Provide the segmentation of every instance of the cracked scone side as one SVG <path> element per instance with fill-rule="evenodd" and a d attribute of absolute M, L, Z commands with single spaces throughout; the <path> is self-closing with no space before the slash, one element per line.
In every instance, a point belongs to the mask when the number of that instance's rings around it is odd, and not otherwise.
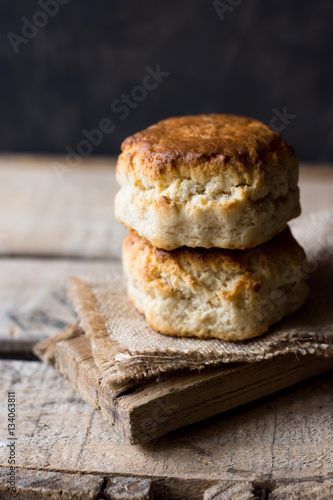
<path fill-rule="evenodd" d="M 167 251 L 155 248 L 145 239 L 132 232 L 126 237 L 123 246 L 123 265 L 127 279 L 129 296 L 136 308 L 145 315 L 150 326 L 155 330 L 167 335 L 180 336 L 195 336 L 201 338 L 216 338 L 233 341 L 255 337 L 265 332 L 269 326 L 298 309 L 304 302 L 308 293 L 308 287 L 303 278 L 306 260 L 304 253 L 287 228 L 268 243 L 246 251 L 211 250 L 183 248 Z"/>
<path fill-rule="evenodd" d="M 213 114 L 174 118 L 165 120 L 125 140 L 122 146 L 123 152 L 119 157 L 117 167 L 117 179 L 121 187 L 115 202 L 116 217 L 123 224 L 148 239 L 156 246 L 170 250 L 182 246 L 213 248 L 250 248 L 266 241 L 286 227 L 288 221 L 300 214 L 298 183 L 298 160 L 293 148 L 282 140 L 280 135 L 259 121 L 232 115 L 219 115 Z"/>

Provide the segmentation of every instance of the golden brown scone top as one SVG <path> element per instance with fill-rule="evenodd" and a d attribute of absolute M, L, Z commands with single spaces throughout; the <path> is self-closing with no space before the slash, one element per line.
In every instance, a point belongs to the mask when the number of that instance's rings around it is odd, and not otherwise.
<path fill-rule="evenodd" d="M 122 144 L 123 153 L 120 158 L 120 163 L 132 161 L 141 170 L 143 175 L 154 178 L 175 172 L 182 175 L 199 168 L 207 173 L 221 173 L 225 167 L 230 168 L 232 162 L 233 168 L 244 170 L 252 170 L 254 166 L 270 164 L 272 168 L 280 163 L 284 163 L 289 160 L 298 162 L 293 147 L 283 141 L 279 133 L 273 131 L 270 127 L 255 119 L 226 114 L 201 114 L 203 115 L 176 117 L 167 119 L 129 137 Z"/>
<path fill-rule="evenodd" d="M 153 275 L 156 271 L 160 272 L 161 268 L 166 272 L 174 272 L 181 269 L 190 272 L 204 273 L 208 271 L 234 273 L 240 273 L 255 272 L 259 269 L 275 268 L 276 261 L 285 262 L 287 270 L 291 265 L 299 266 L 307 261 L 304 251 L 294 238 L 288 226 L 283 231 L 267 242 L 251 249 L 243 250 L 210 249 L 182 247 L 171 251 L 156 248 L 149 242 L 138 235 L 135 231 L 131 231 L 126 237 L 123 243 L 123 250 L 127 257 L 132 256 L 130 266 L 140 269 L 141 274 L 145 274 L 147 279 Z"/>

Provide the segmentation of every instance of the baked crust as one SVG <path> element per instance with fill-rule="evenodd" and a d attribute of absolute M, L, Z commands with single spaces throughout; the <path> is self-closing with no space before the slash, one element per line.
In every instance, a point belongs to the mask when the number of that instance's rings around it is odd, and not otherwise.
<path fill-rule="evenodd" d="M 241 340 L 259 335 L 265 332 L 269 326 L 297 309 L 304 301 L 309 290 L 303 279 L 306 260 L 304 252 L 292 236 L 290 231 L 288 228 L 268 242 L 258 247 L 243 251 L 234 251 L 218 249 L 193 249 L 184 247 L 171 251 L 167 251 L 156 248 L 133 231 L 125 238 L 123 246 L 123 263 L 128 282 L 129 296 L 136 308 L 146 315 L 149 325 L 154 329 L 167 335 L 194 336 L 201 338 L 218 338 L 226 340 Z"/>
<path fill-rule="evenodd" d="M 265 242 L 284 228 L 289 220 L 300 215 L 298 183 L 298 161 L 293 148 L 282 140 L 280 135 L 259 121 L 232 115 L 211 114 L 167 119 L 124 140 L 117 165 L 117 179 L 121 187 L 115 202 L 115 211 L 117 219 L 128 228 L 134 230 L 157 246 L 170 250 L 183 246 L 213 248 L 211 247 L 245 249 Z"/>
<path fill-rule="evenodd" d="M 286 160 L 297 164 L 297 158 L 293 147 L 282 140 L 279 134 L 263 123 L 255 119 L 228 114 L 203 114 L 199 115 L 169 118 L 129 137 L 122 144 L 123 155 L 120 156 L 119 168 L 129 168 L 133 162 L 139 167 L 142 175 L 156 181 L 164 180 L 169 181 L 176 178 L 190 176 L 197 179 L 219 175 L 231 169 L 235 173 L 250 180 L 251 173 L 259 174 L 266 169 L 275 169 L 282 168 Z M 279 159 L 284 161 L 273 161 Z"/>

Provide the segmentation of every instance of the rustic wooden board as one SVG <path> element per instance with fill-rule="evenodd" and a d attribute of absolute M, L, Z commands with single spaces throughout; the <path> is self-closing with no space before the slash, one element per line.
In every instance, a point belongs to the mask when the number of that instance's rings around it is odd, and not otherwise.
<path fill-rule="evenodd" d="M 310 481 L 295 483 L 279 484 L 269 493 L 269 500 L 312 500 L 316 499 L 321 500 L 329 500 L 333 498 L 333 480 L 319 481 Z"/>
<path fill-rule="evenodd" d="M 58 500 L 97 500 L 98 496 L 102 489 L 104 478 L 100 476 L 72 474 L 60 474 L 56 472 L 20 469 L 15 471 L 16 481 L 16 492 L 11 492 L 8 487 L 8 469 L 0 468 L 0 498 L 3 500 Z"/>
<path fill-rule="evenodd" d="M 242 487 L 245 494 L 252 498 L 254 490 L 261 499 L 267 490 L 272 498 L 330 498 L 333 478 L 332 431 L 332 373 L 294 388 L 169 434 L 147 444 L 134 447 L 125 443 L 100 415 L 77 397 L 67 382 L 49 367 L 33 362 L 0 361 L 1 402 L 5 401 L 8 387 L 17 391 L 19 435 L 18 473 L 24 482 L 31 473 L 56 471 L 59 481 L 66 480 L 62 475 L 86 475 L 103 476 L 105 486 L 109 476 L 129 475 L 152 478 L 158 498 L 201 498 L 205 490 L 219 482 L 220 498 L 228 498 L 228 488 L 234 491 Z M 90 158 L 72 171 L 65 173 L 62 182 L 57 177 L 52 166 L 54 158 L 0 155 L 0 199 L 2 203 L 0 229 L 0 298 L 0 352 L 30 350 L 34 341 L 53 334 L 61 327 L 73 321 L 74 314 L 69 304 L 63 304 L 65 295 L 63 285 L 67 275 L 83 273 L 91 265 L 91 272 L 109 262 L 86 262 L 81 259 L 119 256 L 121 243 L 125 230 L 114 221 L 112 206 L 117 187 L 110 159 Z M 333 168 L 301 168 L 300 182 L 303 214 L 333 207 Z M 7 465 L 6 438 L 1 430 L 0 445 L 0 463 Z M 6 429 L 6 416 L 0 403 L 0 429 Z M 10 318 L 6 311 L 12 311 L 14 318 Z M 62 274 L 61 265 L 69 269 Z M 33 259 L 34 255 L 41 257 L 38 261 Z M 55 257 L 63 259 L 62 265 Z"/>
<path fill-rule="evenodd" d="M 333 395 L 331 389 L 333 382 L 333 374 L 329 373 L 285 391 L 180 430 L 145 445 L 133 446 L 126 443 L 102 417 L 100 413 L 89 407 L 73 390 L 69 383 L 51 367 L 38 362 L 0 361 L 0 400 L 5 403 L 8 390 L 16 392 L 17 404 L 17 429 L 18 443 L 17 464 L 20 476 L 22 470 L 50 471 L 68 474 L 91 474 L 106 477 L 123 475 L 151 479 L 158 492 L 157 498 L 166 498 L 162 492 L 174 499 L 201 499 L 205 491 L 221 481 L 225 487 L 242 480 L 251 483 L 252 487 L 287 488 L 291 491 L 306 491 L 306 485 L 316 482 L 317 493 L 322 481 L 323 490 L 332 484 L 333 472 Z M 0 445 L 0 464 L 6 468 L 8 458 L 6 433 L 2 431 Z M 7 427 L 7 416 L 2 403 L 0 414 L 0 428 L 4 431 Z"/>
<path fill-rule="evenodd" d="M 311 166 L 311 164 L 301 165 L 300 170 L 299 183 L 301 200 L 302 214 L 308 215 L 308 214 L 329 209 L 333 207 L 333 165 L 327 165 L 326 167 L 322 165 L 318 165 Z"/>
<path fill-rule="evenodd" d="M 224 481 L 212 487 L 205 491 L 203 498 L 203 500 L 216 500 L 239 499 L 246 500 L 263 499 L 268 497 L 268 489 L 261 487 L 256 487 L 252 482 L 248 481 L 241 481 L 237 482 L 233 481 Z"/>
<path fill-rule="evenodd" d="M 5 500 L 95 500 L 101 499 L 106 500 L 153 500 L 154 496 L 152 481 L 148 479 L 124 476 L 106 477 L 99 475 L 72 473 L 68 473 L 40 470 L 32 470 L 21 468 L 17 468 L 15 472 L 15 492 L 11 491 L 8 482 L 8 468 L 0 468 L 0 499 Z M 159 496 L 155 496 L 156 500 Z"/>
<path fill-rule="evenodd" d="M 0 228 L 0 254 L 68 256 L 96 258 L 120 257 L 121 242 L 127 230 L 115 221 L 113 210 L 114 197 L 118 189 L 115 177 L 115 157 L 106 158 L 92 157 L 83 159 L 79 166 L 67 171 L 59 179 L 54 168 L 55 162 L 64 163 L 64 158 L 60 157 L 1 155 L 0 160 L 0 194 L 2 218 Z M 302 167 L 300 173 L 300 185 L 303 214 L 326 209 L 333 206 L 333 169 L 318 166 L 314 168 Z"/>
<path fill-rule="evenodd" d="M 152 500 L 154 496 L 153 488 L 151 480 L 147 479 L 125 478 L 121 478 L 117 477 L 115 478 L 108 478 L 107 483 L 103 492 L 103 497 L 107 500 Z M 155 496 L 156 500 L 157 500 L 158 496 Z"/>
<path fill-rule="evenodd" d="M 101 374 L 95 363 L 91 352 L 89 339 L 74 325 L 62 333 L 35 346 L 34 352 L 44 360 L 54 364 L 58 371 L 67 378 L 83 398 L 94 408 L 100 410 L 102 414 L 116 429 L 127 443 L 137 444 L 149 441 L 185 425 L 191 424 L 280 390 L 320 373 L 333 369 L 333 358 L 321 358 L 313 355 L 297 357 L 293 354 L 274 358 L 257 363 L 245 363 L 222 365 L 216 368 L 208 368 L 199 372 L 194 371 L 180 372 L 160 378 L 159 382 L 152 380 L 143 386 L 135 387 L 128 385 L 105 387 Z"/>
<path fill-rule="evenodd" d="M 224 481 L 208 489 L 204 494 L 203 500 L 229 500 L 234 499 L 251 500 L 258 499 L 262 500 L 267 499 L 272 500 L 315 500 L 313 499 L 330 500 L 333 496 L 333 480 L 327 480 L 325 481 L 303 481 L 281 484 L 277 484 L 274 482 L 259 483 L 244 481 L 234 482 L 236 481 Z"/>
<path fill-rule="evenodd" d="M 1 258 L 0 264 L 0 353 L 18 353 L 31 352 L 33 345 L 42 339 L 55 334 L 62 328 L 76 321 L 76 315 L 66 293 L 66 282 L 70 276 L 82 274 L 90 276 L 99 276 L 107 274 L 113 274 L 121 272 L 121 265 L 118 260 L 100 261 L 61 259 L 45 259 Z"/>
<path fill-rule="evenodd" d="M 2 215 L 0 229 L 0 252 L 4 255 L 17 255 L 81 257 L 97 258 L 119 257 L 122 239 L 126 233 L 125 228 L 115 221 L 113 209 L 114 197 L 118 189 L 115 179 L 115 158 L 104 159 L 92 158 L 84 160 L 80 166 L 68 171 L 59 179 L 54 168 L 54 162 L 64 162 L 63 157 L 0 157 L 0 198 L 2 207 L 1 211 Z"/>

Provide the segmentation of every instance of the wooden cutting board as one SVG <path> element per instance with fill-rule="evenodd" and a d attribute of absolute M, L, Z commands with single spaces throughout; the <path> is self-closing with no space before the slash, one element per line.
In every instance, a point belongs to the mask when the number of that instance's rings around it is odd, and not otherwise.
<path fill-rule="evenodd" d="M 290 386 L 308 378 L 325 372 L 333 368 L 333 358 L 325 358 L 312 355 L 297 357 L 293 354 L 278 357 L 256 363 L 238 363 L 205 369 L 199 372 L 191 371 L 179 371 L 167 376 L 152 379 L 143 384 L 137 382 L 108 386 L 103 385 L 102 375 L 93 358 L 89 339 L 76 324 L 54 336 L 37 344 L 34 349 L 35 354 L 44 361 L 55 366 L 58 371 L 71 382 L 72 386 L 90 406 L 99 411 L 108 422 L 116 427 L 117 431 L 126 442 L 133 444 L 144 443 L 183 426 L 196 422 L 252 401 Z"/>
<path fill-rule="evenodd" d="M 65 282 L 70 275 L 108 273 L 120 267 L 119 255 L 121 241 L 126 231 L 114 221 L 112 214 L 113 198 L 117 188 L 111 159 L 87 158 L 59 183 L 51 165 L 60 158 L 35 156 L 1 156 L 1 161 L 0 200 L 3 214 L 0 231 L 0 354 L 7 359 L 0 360 L 0 429 L 6 430 L 8 422 L 5 402 L 8 390 L 16 392 L 18 417 L 17 482 L 22 499 L 72 499 L 124 498 L 124 489 L 132 500 L 152 498 L 148 490 L 153 490 L 157 499 L 190 500 L 244 498 L 268 499 L 311 498 L 333 498 L 333 392 L 333 371 L 324 375 L 228 412 L 179 429 L 144 444 L 133 446 L 125 442 L 102 417 L 100 412 L 92 409 L 52 367 L 36 361 L 18 361 L 18 356 L 30 355 L 32 344 L 55 333 L 75 320 L 76 316 L 66 299 Z M 300 182 L 303 215 L 333 207 L 333 167 L 301 167 Z M 9 466 L 5 431 L 0 439 L 0 498 L 9 498 L 6 478 Z"/>

